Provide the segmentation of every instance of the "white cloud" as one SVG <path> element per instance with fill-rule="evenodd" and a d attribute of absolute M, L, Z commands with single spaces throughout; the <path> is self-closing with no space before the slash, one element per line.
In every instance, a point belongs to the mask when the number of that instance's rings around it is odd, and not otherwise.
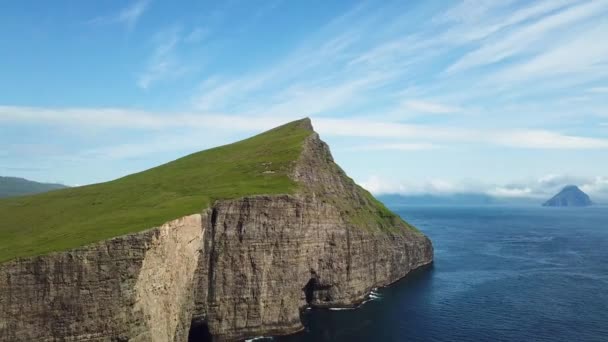
<path fill-rule="evenodd" d="M 149 1 L 147 0 L 139 0 L 134 2 L 129 6 L 123 9 L 117 16 L 117 20 L 125 24 L 130 28 L 134 27 L 141 16 L 148 7 Z"/>
<path fill-rule="evenodd" d="M 184 42 L 189 43 L 198 43 L 205 39 L 209 33 L 209 30 L 202 27 L 196 27 L 184 37 Z"/>
<path fill-rule="evenodd" d="M 377 146 L 390 147 L 397 149 L 436 147 L 444 143 L 465 143 L 488 144 L 518 148 L 551 149 L 608 149 L 608 139 L 572 136 L 544 130 L 491 130 L 432 125 L 418 125 L 356 119 L 336 119 L 320 117 L 313 117 L 313 124 L 322 135 L 379 138 L 383 138 L 392 140 Z M 276 115 L 233 115 L 206 113 L 168 113 L 164 114 L 124 109 L 102 108 L 76 108 L 54 109 L 31 107 L 0 106 L 0 121 L 34 124 L 50 124 L 67 126 L 114 127 L 129 129 L 145 129 L 158 130 L 179 127 L 200 127 L 238 131 L 258 131 L 271 128 L 282 123 L 306 116 L 306 113 L 298 116 Z M 413 145 L 411 140 L 418 140 Z M 420 140 L 425 141 L 421 146 Z"/>
<path fill-rule="evenodd" d="M 533 130 L 527 131 L 516 131 L 496 134 L 495 142 L 505 146 L 525 148 L 544 149 L 597 149 L 608 148 L 608 139 L 593 138 L 565 135 L 549 131 Z"/>
<path fill-rule="evenodd" d="M 502 31 L 510 29 L 518 25 L 535 20 L 542 16 L 563 8 L 575 4 L 569 0 L 548 0 L 535 2 L 528 6 L 514 10 L 507 9 L 515 1 L 465 1 L 459 3 L 444 13 L 434 18 L 433 22 L 440 24 L 445 23 L 452 23 L 452 25 L 436 39 L 444 44 L 465 44 L 483 40 Z"/>
<path fill-rule="evenodd" d="M 604 93 L 608 93 L 608 87 L 596 87 L 588 89 L 588 92 L 593 93 L 598 93 L 602 94 Z"/>
<path fill-rule="evenodd" d="M 515 187 L 511 187 L 499 186 L 489 190 L 485 192 L 489 195 L 502 198 L 511 198 L 534 197 L 539 197 L 534 194 L 532 189 L 528 187 L 521 187 L 523 188 Z"/>
<path fill-rule="evenodd" d="M 500 1 L 500 2 L 489 0 L 463 0 L 458 3 L 434 19 L 437 22 L 449 22 L 468 23 L 470 22 L 477 23 L 487 17 L 495 11 L 509 5 L 513 0 Z"/>
<path fill-rule="evenodd" d="M 530 24 L 526 24 L 519 28 L 501 36 L 483 43 L 479 48 L 465 55 L 446 70 L 450 72 L 462 71 L 471 68 L 495 63 L 510 57 L 526 53 L 533 53 L 545 49 L 547 45 L 554 45 L 559 42 L 560 30 L 572 30 L 573 25 L 582 23 L 589 18 L 596 16 L 608 8 L 608 2 L 602 1 L 594 1 L 572 6 L 564 10 L 548 16 Z M 598 46 L 603 44 L 585 45 L 591 47 Z"/>
<path fill-rule="evenodd" d="M 439 127 L 435 125 L 418 125 L 360 119 L 345 119 L 317 118 L 313 121 L 315 126 L 321 134 L 340 136 L 386 138 L 427 139 L 433 141 L 458 141 L 465 142 L 478 139 L 480 135 L 475 133 L 474 130 L 448 127 Z"/>
<path fill-rule="evenodd" d="M 124 25 L 130 30 L 134 28 L 140 18 L 147 9 L 149 4 L 149 0 L 138 0 L 133 2 L 126 7 L 125 7 L 115 14 L 110 16 L 101 16 L 93 19 L 89 22 L 99 24 L 110 23 L 119 23 Z"/>
<path fill-rule="evenodd" d="M 332 119 L 319 118 L 315 120 L 321 133 L 334 135 L 414 139 L 424 139 L 435 142 L 447 142 L 470 143 L 490 144 L 518 148 L 549 149 L 599 149 L 608 148 L 608 139 L 591 138 L 587 137 L 572 136 L 544 130 L 486 130 L 469 128 L 465 129 L 434 125 L 412 125 L 396 123 L 360 120 Z"/>
<path fill-rule="evenodd" d="M 416 112 L 439 114 L 452 113 L 460 111 L 459 108 L 435 102 L 426 101 L 420 100 L 409 100 L 404 102 L 404 109 L 409 110 Z"/>
<path fill-rule="evenodd" d="M 346 149 L 352 151 L 378 151 L 383 150 L 406 151 L 414 151 L 431 150 L 441 148 L 441 146 L 436 144 L 426 143 L 422 143 L 409 142 L 405 143 L 393 143 L 371 144 L 355 146 Z"/>
<path fill-rule="evenodd" d="M 154 154 L 166 152 L 186 151 L 191 152 L 203 150 L 216 145 L 210 145 L 211 141 L 202 138 L 200 132 L 191 132 L 187 134 L 181 133 L 173 135 L 165 135 L 144 137 L 144 140 L 89 149 L 81 151 L 76 157 L 84 160 L 91 159 L 99 160 L 100 159 L 124 159 L 145 157 Z"/>
<path fill-rule="evenodd" d="M 563 175 L 547 175 L 536 179 L 531 179 L 514 184 L 492 184 L 470 181 L 459 181 L 440 179 L 432 179 L 415 182 L 404 182 L 392 179 L 388 179 L 377 176 L 371 176 L 360 184 L 374 194 L 433 195 L 476 194 L 484 194 L 500 198 L 526 198 L 542 200 L 550 198 L 567 185 L 577 185 L 594 200 L 601 203 L 608 201 L 608 177 L 604 176 L 588 177 L 574 177 Z"/>
<path fill-rule="evenodd" d="M 591 199 L 593 200 L 602 202 L 606 204 L 608 200 L 608 177 L 604 176 L 597 176 L 580 185 L 581 190 L 590 195 Z"/>
<path fill-rule="evenodd" d="M 182 41 L 179 28 L 172 28 L 168 30 L 162 31 L 155 36 L 155 48 L 147 63 L 146 67 L 142 74 L 138 77 L 137 84 L 141 89 L 148 89 L 152 84 L 162 80 L 178 77 L 187 72 L 187 68 L 181 64 L 177 56 L 177 50 L 179 45 Z"/>
<path fill-rule="evenodd" d="M 566 180 L 563 175 L 553 174 L 548 174 L 543 176 L 538 179 L 538 183 L 544 186 L 553 186 L 557 184 L 563 184 Z"/>
<path fill-rule="evenodd" d="M 542 77 L 555 77 L 561 75 L 573 74 L 584 82 L 603 77 L 608 75 L 608 70 L 604 67 L 608 62 L 608 44 L 597 44 L 598 40 L 605 38 L 608 28 L 608 24 L 603 24 L 587 30 L 577 37 L 565 43 L 546 50 L 542 53 L 527 61 L 516 64 L 501 71 L 498 75 L 492 76 L 498 81 L 504 81 L 538 79 Z"/>
<path fill-rule="evenodd" d="M 507 84 L 508 77 L 518 80 L 522 77 L 528 81 L 569 71 L 568 77 L 546 83 L 550 87 L 568 88 L 572 82 L 579 83 L 605 74 L 603 70 L 586 70 L 579 75 L 577 65 L 582 66 L 602 55 L 601 36 L 586 39 L 579 47 L 571 46 L 576 33 L 560 34 L 564 30 L 569 31 L 573 22 L 581 33 L 588 33 L 607 6 L 599 2 L 588 3 L 549 0 L 532 3 L 514 3 L 485 1 L 459 2 L 458 8 L 420 27 L 415 34 L 400 32 L 394 24 L 400 17 L 389 13 L 386 7 L 352 11 L 345 17 L 358 22 L 355 27 L 337 19 L 295 46 L 291 53 L 251 72 L 238 75 L 210 75 L 192 95 L 193 107 L 206 112 L 237 113 L 243 115 L 311 115 L 330 118 L 358 111 L 359 117 L 366 117 L 373 121 L 403 120 L 433 114 L 462 113 L 486 122 L 495 117 L 502 119 L 509 114 L 500 106 L 477 110 L 477 116 L 471 113 L 476 109 L 475 102 L 506 101 L 513 93 L 527 96 L 529 90 Z M 516 55 L 518 65 L 496 65 L 484 75 L 466 78 L 466 82 L 451 83 L 461 75 L 447 75 L 432 84 L 416 84 L 417 93 L 401 97 L 405 90 L 414 87 L 412 79 L 419 79 L 422 70 L 431 72 L 425 77 L 433 77 L 434 68 L 427 69 L 428 63 L 444 57 L 451 48 L 471 47 L 483 56 L 479 60 L 484 63 L 494 58 L 509 58 Z M 524 63 L 533 62 L 533 58 L 546 55 L 548 59 L 540 62 L 550 64 L 550 60 L 556 59 L 561 45 L 569 52 L 588 51 L 575 58 L 567 58 L 556 67 L 541 68 L 530 65 L 524 68 Z M 380 21 L 393 29 L 383 35 L 372 30 Z M 537 110 L 534 117 L 558 115 L 547 109 L 542 112 Z M 595 145 L 591 142 L 573 141 L 572 146 Z M 599 46 L 596 50 L 584 48 L 588 44 Z M 575 109 L 561 107 L 562 112 Z M 467 119 L 450 119 L 462 122 Z M 475 125 L 469 122 L 460 126 Z"/>
<path fill-rule="evenodd" d="M 391 194 L 414 195 L 422 195 L 426 194 L 437 195 L 447 195 L 459 193 L 478 193 L 483 191 L 483 185 L 472 182 L 457 182 L 441 179 L 428 179 L 423 181 L 407 182 L 388 179 L 373 175 L 364 181 L 358 183 L 363 187 L 374 194 Z"/>
<path fill-rule="evenodd" d="M 50 124 L 59 126 L 74 127 L 114 128 L 156 130 L 164 130 L 170 128 L 199 127 L 225 129 L 236 131 L 255 131 L 269 128 L 285 122 L 283 118 L 261 117 L 253 119 L 242 116 L 233 116 L 217 114 L 197 113 L 156 113 L 137 110 L 113 108 L 46 108 L 32 107 L 0 106 L 0 122 L 9 122 L 33 125 Z"/>
<path fill-rule="evenodd" d="M 321 114 L 334 110 L 342 106 L 355 104 L 364 93 L 384 80 L 385 74 L 371 74 L 364 77 L 348 80 L 344 80 L 337 84 L 303 84 L 290 87 L 280 92 L 274 97 L 275 101 L 259 101 L 263 104 L 254 106 L 246 111 L 251 115 L 263 115 L 285 117 L 294 113 L 307 116 Z"/>
<path fill-rule="evenodd" d="M 390 63 L 385 60 L 380 67 L 366 62 L 356 62 L 375 46 L 363 48 L 367 44 L 365 27 L 378 20 L 373 14 L 365 18 L 350 18 L 357 21 L 361 25 L 345 27 L 344 19 L 361 11 L 357 8 L 343 16 L 335 19 L 301 42 L 290 52 L 265 66 L 260 67 L 256 71 L 235 76 L 213 75 L 203 82 L 192 96 L 192 103 L 198 110 L 227 112 L 237 105 L 241 114 L 263 114 L 275 113 L 279 115 L 303 113 L 309 115 L 321 113 L 325 114 L 339 106 L 352 106 L 354 102 L 363 102 L 372 100 L 367 94 L 382 86 L 395 81 L 407 71 L 403 64 L 404 58 L 392 58 Z M 384 59 L 393 54 L 389 51 L 378 52 L 376 58 Z M 372 43 L 376 46 L 382 44 Z"/>

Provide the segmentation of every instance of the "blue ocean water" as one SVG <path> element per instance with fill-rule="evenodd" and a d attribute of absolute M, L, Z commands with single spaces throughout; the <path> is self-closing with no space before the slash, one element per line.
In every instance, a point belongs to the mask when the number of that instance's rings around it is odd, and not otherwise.
<path fill-rule="evenodd" d="M 409 207 L 393 209 L 420 229 L 432 239 L 435 249 L 435 261 L 432 267 L 418 271 L 393 285 L 376 291 L 375 299 L 354 310 L 310 310 L 302 315 L 307 327 L 304 332 L 288 337 L 274 338 L 280 341 L 608 341 L 608 207 L 575 208 L 487 207 Z"/>

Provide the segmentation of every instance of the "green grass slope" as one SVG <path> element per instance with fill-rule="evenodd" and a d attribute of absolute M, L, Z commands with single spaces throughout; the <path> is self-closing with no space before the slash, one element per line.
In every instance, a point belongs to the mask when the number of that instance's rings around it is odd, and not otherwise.
<path fill-rule="evenodd" d="M 72 248 L 105 239 L 150 228 L 183 216 L 199 212 L 218 199 L 228 199 L 257 194 L 293 193 L 298 187 L 288 176 L 301 152 L 303 140 L 313 132 L 309 129 L 308 118 L 287 124 L 248 139 L 235 143 L 192 154 L 163 165 L 109 182 L 80 187 L 70 188 L 34 195 L 0 200 L 0 262 L 19 257 L 31 256 Z"/>
<path fill-rule="evenodd" d="M 15 177 L 4 177 L 0 176 L 0 198 L 4 198 L 18 196 L 40 193 L 58 189 L 66 188 L 66 185 L 47 183 L 41 183 L 21 178 Z"/>

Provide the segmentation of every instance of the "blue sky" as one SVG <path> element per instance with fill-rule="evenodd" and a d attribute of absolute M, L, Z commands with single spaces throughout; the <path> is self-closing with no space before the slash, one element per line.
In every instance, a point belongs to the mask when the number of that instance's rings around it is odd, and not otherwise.
<path fill-rule="evenodd" d="M 342 167 L 358 182 L 374 192 L 426 193 L 483 192 L 501 196 L 544 196 L 566 183 L 577 183 L 597 198 L 608 196 L 608 1 L 385 1 L 381 2 L 319 1 L 279 1 L 169 2 L 137 0 L 96 2 L 56 1 L 46 8 L 36 1 L 4 3 L 0 16 L 0 174 L 77 185 L 109 180 L 163 163 L 195 151 L 237 140 L 288 121 L 308 115 Z"/>

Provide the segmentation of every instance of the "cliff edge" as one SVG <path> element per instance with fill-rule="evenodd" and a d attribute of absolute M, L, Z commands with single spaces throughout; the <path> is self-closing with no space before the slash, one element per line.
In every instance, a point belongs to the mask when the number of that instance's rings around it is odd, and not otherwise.
<path fill-rule="evenodd" d="M 127 228 L 104 230 L 100 223 L 113 227 L 112 216 L 99 211 L 100 219 L 90 218 L 106 236 L 90 243 L 97 236 L 83 229 L 84 239 L 69 238 L 69 242 L 80 246 L 48 244 L 43 249 L 32 247 L 11 227 L 19 222 L 19 216 L 8 223 L 0 222 L 0 234 L 12 234 L 28 253 L 14 250 L 12 244 L 0 244 L 0 255 L 5 260 L 0 266 L 0 341 L 185 341 L 200 333 L 215 340 L 238 340 L 260 335 L 287 334 L 303 329 L 299 311 L 307 306 L 349 306 L 362 301 L 372 288 L 387 285 L 400 279 L 413 269 L 432 262 L 433 250 L 430 240 L 391 212 L 366 191 L 355 184 L 334 162 L 328 147 L 313 130 L 309 119 L 304 119 L 274 129 L 238 143 L 196 154 L 159 167 L 112 182 L 86 188 L 83 197 L 93 201 L 81 210 L 100 210 L 95 205 L 109 190 L 133 183 L 172 193 L 163 202 L 173 209 L 164 217 L 153 210 L 163 211 L 163 203 L 150 203 L 146 196 L 152 195 L 143 190 L 132 202 L 142 201 L 153 208 L 140 209 L 124 221 Z M 11 210 L 17 216 L 25 214 L 29 206 L 48 200 L 48 196 L 77 196 L 78 188 L 0 202 L 0 212 Z M 173 180 L 185 184 L 183 190 L 164 184 L 169 169 L 189 174 L 196 169 L 195 176 Z M 71 219 L 63 226 L 56 221 L 42 232 L 52 241 L 54 232 L 72 231 L 77 225 Z M 221 178 L 205 171 L 211 167 L 232 175 L 247 174 L 255 179 L 231 177 L 224 185 Z M 151 213 L 158 219 L 169 218 L 150 229 L 142 229 L 142 223 Z M 202 173 L 210 187 L 198 189 L 196 181 Z M 179 190 L 191 196 L 178 198 L 179 207 L 172 202 Z M 18 229 L 37 229 L 32 219 L 23 219 L 29 225 Z M 199 206 L 184 205 L 192 196 Z M 205 195 L 199 197 L 191 188 Z M 281 144 L 279 152 L 271 150 Z"/>

